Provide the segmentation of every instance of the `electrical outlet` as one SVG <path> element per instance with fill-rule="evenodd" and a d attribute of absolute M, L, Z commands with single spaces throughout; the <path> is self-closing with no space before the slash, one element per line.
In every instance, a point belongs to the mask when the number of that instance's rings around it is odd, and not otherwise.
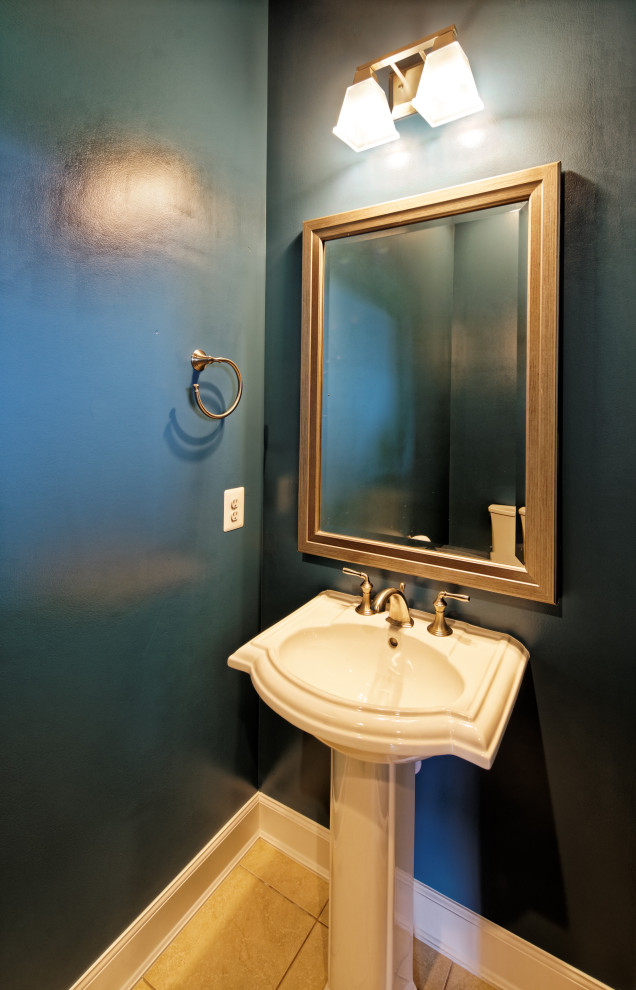
<path fill-rule="evenodd" d="M 224 523 L 223 528 L 224 532 L 243 527 L 244 523 L 244 487 L 225 490 L 224 495 Z"/>

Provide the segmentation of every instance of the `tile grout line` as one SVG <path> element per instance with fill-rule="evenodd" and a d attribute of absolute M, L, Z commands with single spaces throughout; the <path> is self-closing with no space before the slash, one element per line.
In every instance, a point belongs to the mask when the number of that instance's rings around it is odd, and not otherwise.
<path fill-rule="evenodd" d="M 323 911 L 325 906 L 328 901 L 329 897 L 327 899 L 320 909 L 317 915 L 315 915 L 299 904 L 290 897 L 279 890 L 240 862 L 237 865 L 242 867 L 247 872 L 273 891 L 278 894 L 289 902 L 303 911 L 315 921 L 319 921 L 319 916 Z"/>
<path fill-rule="evenodd" d="M 289 903 L 301 910 L 312 919 L 313 923 L 304 939 L 301 943 L 276 987 L 274 990 L 279 990 L 286 977 L 305 946 L 310 936 L 318 924 L 322 924 L 318 918 L 329 898 L 325 902 L 321 907 L 316 916 L 279 890 L 270 883 L 255 873 L 248 867 L 239 862 L 238 866 L 242 866 L 244 870 L 275 893 L 282 897 Z"/>
<path fill-rule="evenodd" d="M 233 869 L 240 867 L 258 882 L 288 903 L 299 909 L 312 920 L 312 924 L 306 936 L 302 941 L 277 985 L 271 990 L 279 990 L 294 964 L 305 947 L 310 937 L 318 924 L 328 931 L 329 926 L 324 922 L 320 920 L 320 916 L 329 900 L 329 895 L 315 915 L 289 896 L 278 889 L 271 883 L 260 876 L 240 860 Z M 448 990 L 453 966 L 452 961 L 448 960 L 449 964 L 443 983 L 438 990 Z M 158 990 L 147 977 L 148 970 L 140 977 L 144 984 L 149 990 Z M 320 878 L 315 872 L 305 867 L 305 869 L 315 877 Z M 167 945 L 161 955 L 169 949 Z M 154 960 L 152 965 L 158 961 Z"/>
<path fill-rule="evenodd" d="M 275 989 L 275 990 L 279 990 L 303 948 L 307 942 L 315 927 L 319 922 L 315 918 L 314 923 L 307 934 L 307 935 L 299 947 L 297 952 L 294 956 L 289 965 Z"/>
<path fill-rule="evenodd" d="M 286 976 L 317 924 L 322 924 L 317 917 L 263 879 L 239 861 L 231 872 L 232 873 L 240 867 L 250 876 L 254 878 L 258 883 L 267 888 L 274 894 L 279 896 L 289 904 L 301 911 L 311 919 L 312 923 L 307 934 L 301 943 L 280 980 L 271 990 L 277 990 Z M 157 988 L 151 983 L 146 974 L 170 948 L 176 939 L 187 926 L 188 922 L 179 931 L 158 957 L 151 964 L 146 972 L 140 978 L 149 990 L 157 990 Z M 199 911 L 209 899 L 214 896 L 218 889 L 217 887 L 201 905 Z M 325 908 L 323 904 L 319 913 Z"/>
<path fill-rule="evenodd" d="M 295 901 L 258 875 L 240 861 L 238 865 L 252 875 L 260 882 L 292 904 L 313 919 L 313 923 L 308 932 L 288 966 L 276 987 L 275 990 L 279 990 L 295 962 L 299 956 L 317 925 L 321 925 L 325 928 L 329 927 L 319 921 L 319 917 L 323 910 L 329 899 L 329 895 L 315 916 Z M 319 876 L 313 872 L 315 871 L 307 870 L 315 876 Z"/>

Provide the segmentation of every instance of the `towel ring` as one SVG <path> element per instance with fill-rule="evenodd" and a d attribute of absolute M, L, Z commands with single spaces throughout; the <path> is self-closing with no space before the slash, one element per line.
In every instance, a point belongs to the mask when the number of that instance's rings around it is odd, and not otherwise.
<path fill-rule="evenodd" d="M 237 377 L 238 389 L 236 397 L 231 406 L 224 412 L 219 414 L 215 414 L 207 410 L 200 397 L 198 383 L 194 383 L 193 387 L 195 399 L 200 410 L 209 418 L 217 420 L 222 419 L 226 417 L 235 410 L 241 398 L 243 386 L 242 376 L 238 367 L 233 361 L 227 358 L 210 356 L 205 354 L 202 350 L 196 348 L 191 357 L 191 363 L 194 370 L 199 372 L 205 369 L 207 365 L 215 363 L 224 363 L 230 365 L 234 371 Z"/>

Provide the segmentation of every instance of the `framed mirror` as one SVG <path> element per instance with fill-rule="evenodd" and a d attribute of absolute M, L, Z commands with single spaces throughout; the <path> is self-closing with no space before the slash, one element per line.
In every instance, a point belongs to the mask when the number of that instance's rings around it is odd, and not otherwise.
<path fill-rule="evenodd" d="M 303 232 L 303 330 L 299 521 L 299 550 L 311 554 L 545 602 L 555 602 L 558 270 L 560 162 L 449 189 L 305 222 Z"/>

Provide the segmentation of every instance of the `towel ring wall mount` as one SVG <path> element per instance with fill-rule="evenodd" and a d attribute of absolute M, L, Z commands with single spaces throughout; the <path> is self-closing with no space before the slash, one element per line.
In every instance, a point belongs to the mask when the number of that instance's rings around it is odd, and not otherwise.
<path fill-rule="evenodd" d="M 215 357 L 207 355 L 200 349 L 196 349 L 191 356 L 191 363 L 194 370 L 200 372 L 204 370 L 206 366 L 215 363 L 222 363 L 230 365 L 236 374 L 238 387 L 236 396 L 233 403 L 224 412 L 219 414 L 215 414 L 209 411 L 204 405 L 200 397 L 198 383 L 193 383 L 193 389 L 196 402 L 199 408 L 208 418 L 217 420 L 226 418 L 231 413 L 235 410 L 241 398 L 243 387 L 243 383 L 241 373 L 237 365 L 231 359 L 220 357 Z"/>

